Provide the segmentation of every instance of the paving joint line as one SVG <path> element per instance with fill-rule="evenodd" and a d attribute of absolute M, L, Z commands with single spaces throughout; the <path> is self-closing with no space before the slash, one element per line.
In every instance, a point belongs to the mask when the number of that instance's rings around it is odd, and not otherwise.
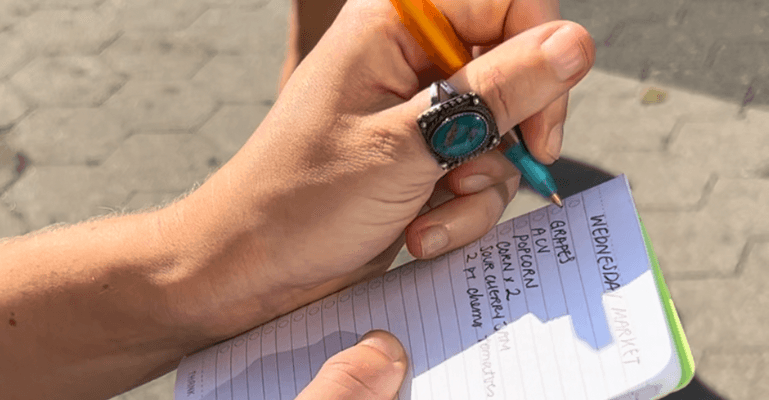
<path fill-rule="evenodd" d="M 682 115 L 677 118 L 670 132 L 663 138 L 660 150 L 665 153 L 669 153 L 671 145 L 674 143 L 683 127 L 686 123 L 691 122 L 688 116 Z"/>
<path fill-rule="evenodd" d="M 719 175 L 713 172 L 702 188 L 701 196 L 695 204 L 691 205 L 680 206 L 659 204 L 657 205 L 638 205 L 639 211 L 646 212 L 678 212 L 695 213 L 703 210 L 707 204 L 716 184 L 719 179 Z"/>
<path fill-rule="evenodd" d="M 728 272 L 712 271 L 696 271 L 673 273 L 665 276 L 669 281 L 695 281 L 725 279 L 737 279 L 741 277 L 750 256 L 755 246 L 769 242 L 769 233 L 763 233 L 761 234 L 754 234 L 748 236 L 741 252 L 738 260 L 732 271 Z"/>
<path fill-rule="evenodd" d="M 621 37 L 624 31 L 629 25 L 644 24 L 650 23 L 655 24 L 665 21 L 662 17 L 656 14 L 650 14 L 643 17 L 628 17 L 617 22 L 611 30 L 606 39 L 602 40 L 598 46 L 603 47 L 610 47 L 617 43 L 615 41 Z"/>

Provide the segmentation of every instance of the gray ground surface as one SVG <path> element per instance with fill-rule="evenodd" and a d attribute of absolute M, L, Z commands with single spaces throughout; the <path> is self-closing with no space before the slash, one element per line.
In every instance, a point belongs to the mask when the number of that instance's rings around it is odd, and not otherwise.
<path fill-rule="evenodd" d="M 769 390 L 769 291 L 769 210 L 769 70 L 769 2 L 738 0 L 663 0 L 635 1 L 586 0 L 562 2 L 562 15 L 585 25 L 597 41 L 597 68 L 573 91 L 563 152 L 568 156 L 630 178 L 641 215 L 652 238 L 687 331 L 698 366 L 698 376 L 727 399 L 761 399 Z M 73 222 L 118 210 L 132 210 L 168 201 L 180 195 L 228 160 L 256 127 L 271 106 L 284 50 L 288 0 L 0 0 L 0 237 L 18 235 L 52 224 Z M 122 399 L 170 399 L 174 373 L 118 397 Z M 510 217 L 540 204 L 538 198 L 523 192 L 507 212 Z M 644 105 L 641 100 L 651 86 L 667 93 L 664 102 Z"/>

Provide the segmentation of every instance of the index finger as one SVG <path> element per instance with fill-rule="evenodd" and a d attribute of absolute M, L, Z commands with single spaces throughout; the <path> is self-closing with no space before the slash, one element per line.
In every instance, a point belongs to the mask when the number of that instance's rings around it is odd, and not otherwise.
<path fill-rule="evenodd" d="M 501 42 L 517 34 L 546 22 L 560 19 L 559 0 L 470 0 L 466 1 L 446 0 L 433 0 L 435 4 L 446 17 L 450 20 L 453 27 L 462 40 L 471 45 L 489 45 Z"/>
<path fill-rule="evenodd" d="M 504 29 L 504 38 L 506 39 L 540 24 L 560 19 L 559 0 L 513 0 L 507 13 Z"/>

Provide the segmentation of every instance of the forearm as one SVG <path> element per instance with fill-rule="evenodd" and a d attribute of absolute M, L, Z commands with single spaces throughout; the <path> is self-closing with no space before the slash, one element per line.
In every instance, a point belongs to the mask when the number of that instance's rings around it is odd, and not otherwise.
<path fill-rule="evenodd" d="M 228 164 L 190 196 L 160 211 L 98 220 L 9 240 L 0 244 L 0 378 L 4 398 L 103 399 L 142 384 L 175 368 L 182 356 L 237 334 L 362 278 L 355 274 L 315 284 L 293 284 L 291 276 L 283 277 L 287 258 L 284 253 L 292 247 L 274 233 L 281 230 L 259 212 L 262 196 L 253 196 L 253 177 L 232 172 L 239 169 Z M 263 250 L 266 245 L 279 252 L 284 261 L 278 264 Z"/>
<path fill-rule="evenodd" d="M 4 398 L 104 398 L 121 392 L 170 371 L 184 354 L 204 345 L 213 340 L 168 317 L 164 284 L 157 279 L 160 272 L 174 269 L 178 260 L 176 246 L 166 238 L 168 228 L 159 212 L 100 220 L 14 239 L 0 244 L 0 380 Z"/>

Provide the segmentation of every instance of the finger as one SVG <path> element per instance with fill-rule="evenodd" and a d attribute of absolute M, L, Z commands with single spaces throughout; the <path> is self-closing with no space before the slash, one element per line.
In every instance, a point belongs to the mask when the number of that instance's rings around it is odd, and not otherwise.
<path fill-rule="evenodd" d="M 498 41 L 502 36 L 506 39 L 537 25 L 554 20 L 560 19 L 559 0 L 488 0 L 459 2 L 452 0 L 439 0 L 434 3 L 451 23 L 459 36 L 464 42 L 472 44 L 490 44 Z"/>
<path fill-rule="evenodd" d="M 554 13 L 558 13 L 558 0 L 488 0 L 472 1 L 436 0 L 435 4 L 451 23 L 459 36 L 465 42 L 475 44 L 487 44 L 499 39 L 509 26 L 521 28 L 515 34 L 531 27 L 557 18 L 553 18 Z"/>
<path fill-rule="evenodd" d="M 555 21 L 531 29 L 506 41 L 489 52 L 474 60 L 448 80 L 460 93 L 475 92 L 484 100 L 491 110 L 500 132 L 506 132 L 527 118 L 546 107 L 555 100 L 562 96 L 582 78 L 593 63 L 595 50 L 591 37 L 585 29 L 574 23 L 566 21 Z M 418 133 L 415 116 L 423 112 L 430 104 L 429 90 L 422 90 L 407 102 L 396 108 L 406 117 L 413 132 Z"/>
<path fill-rule="evenodd" d="M 461 165 L 449 173 L 445 178 L 447 187 L 456 195 L 465 195 L 479 192 L 487 188 L 506 181 L 521 173 L 513 166 L 513 164 L 500 152 L 496 150 L 486 153 Z"/>
<path fill-rule="evenodd" d="M 541 111 L 528 118 L 520 124 L 526 146 L 530 153 L 541 162 L 546 164 L 550 164 L 557 160 L 560 156 L 563 138 L 563 127 L 567 112 L 568 97 L 568 93 L 565 93 Z"/>
<path fill-rule="evenodd" d="M 533 156 L 543 163 L 550 164 L 557 160 L 560 156 L 563 139 L 563 127 L 567 114 L 568 96 L 568 91 L 543 109 L 520 123 L 520 127 L 527 147 Z M 485 48 L 477 47 L 478 54 L 484 54 L 493 47 Z"/>
<path fill-rule="evenodd" d="M 521 123 L 521 129 L 524 134 L 524 141 L 534 157 L 546 164 L 550 164 L 559 158 L 563 134 L 563 123 L 565 122 L 568 93 L 557 99 L 543 110 L 536 113 Z M 560 19 L 559 0 L 515 0 L 508 10 L 504 28 L 504 38 L 510 38 L 524 31 L 544 23 Z M 482 55 L 494 48 L 497 44 L 486 46 L 477 46 L 472 50 L 475 57 Z"/>
<path fill-rule="evenodd" d="M 568 99 L 568 94 L 564 94 L 544 109 L 536 113 L 520 124 L 527 147 L 534 157 L 543 163 L 550 164 L 559 158 L 563 136 L 563 126 L 566 116 L 566 111 Z M 533 27 L 543 23 L 560 19 L 559 1 L 555 0 L 515 0 L 509 9 L 504 31 L 505 38 L 511 37 Z"/>
<path fill-rule="evenodd" d="M 559 159 L 563 135 L 563 124 L 565 120 L 568 95 L 566 94 L 556 100 L 543 110 L 535 114 L 521 123 L 521 127 L 526 145 L 534 157 L 544 163 L 549 164 Z M 505 26 L 505 37 L 511 37 L 530 28 L 543 23 L 560 19 L 559 1 L 555 0 L 518 0 L 513 2 L 509 10 Z"/>
<path fill-rule="evenodd" d="M 407 357 L 402 345 L 393 335 L 383 331 L 372 331 L 363 336 L 358 344 L 335 355 L 327 360 L 316 376 L 304 390 L 298 395 L 297 400 L 390 400 L 395 397 L 403 381 L 407 368 Z"/>
<path fill-rule="evenodd" d="M 560 156 L 563 138 L 563 127 L 567 114 L 568 96 L 567 92 L 540 111 L 525 120 L 521 122 L 520 126 L 523 133 L 524 141 L 532 155 L 541 162 L 546 164 L 550 164 L 557 160 Z M 494 48 L 496 46 L 479 46 L 474 48 L 474 59 Z"/>
<path fill-rule="evenodd" d="M 478 193 L 466 196 L 458 197 L 429 212 L 416 218 L 406 229 L 406 242 L 410 253 L 417 258 L 432 258 L 468 244 L 487 233 L 498 221 L 506 207 L 514 196 L 518 189 L 520 175 L 517 175 L 507 181 L 488 188 Z"/>
<path fill-rule="evenodd" d="M 504 27 L 504 37 L 509 38 L 531 28 L 544 23 L 560 19 L 559 0 L 514 0 L 508 9 L 507 16 Z"/>
<path fill-rule="evenodd" d="M 439 180 L 436 184 L 432 195 L 420 215 L 438 207 L 460 195 L 466 195 L 479 192 L 487 188 L 507 181 L 520 173 L 507 158 L 498 151 L 491 151 L 461 165 Z"/>

